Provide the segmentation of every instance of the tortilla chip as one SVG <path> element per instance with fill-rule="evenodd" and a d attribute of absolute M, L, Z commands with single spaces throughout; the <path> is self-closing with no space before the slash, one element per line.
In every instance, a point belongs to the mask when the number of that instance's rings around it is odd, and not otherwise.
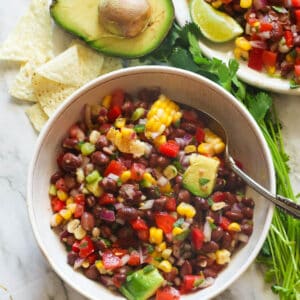
<path fill-rule="evenodd" d="M 85 83 L 97 77 L 101 74 L 102 67 L 104 62 L 104 56 L 101 54 L 90 48 L 84 46 L 80 44 L 77 44 L 79 58 L 81 65 L 82 83 Z"/>
<path fill-rule="evenodd" d="M 104 56 L 104 60 L 101 72 L 101 75 L 123 68 L 122 60 L 119 58 L 107 56 Z"/>
<path fill-rule="evenodd" d="M 35 95 L 36 99 L 40 104 L 45 113 L 50 117 L 55 111 L 61 103 L 77 89 L 77 87 L 67 85 L 53 81 L 43 77 L 36 73 L 32 76 L 32 82 Z"/>
<path fill-rule="evenodd" d="M 11 86 L 9 90 L 9 94 L 14 97 L 21 100 L 33 102 L 36 102 L 36 99 L 34 93 L 33 87 L 31 82 L 33 73 L 34 73 L 36 66 L 34 63 L 29 62 L 21 66 L 20 71 L 16 77 L 14 82 L 12 86 Z"/>
<path fill-rule="evenodd" d="M 48 62 L 42 65 L 36 69 L 36 73 L 43 77 L 56 82 L 67 85 L 76 86 L 80 86 L 82 82 L 81 69 L 81 65 L 79 61 L 78 51 L 77 46 L 72 46 Z"/>
<path fill-rule="evenodd" d="M 0 59 L 24 62 L 30 61 L 43 63 L 53 57 L 52 30 L 48 4 L 48 0 L 32 0 L 29 8 L 25 15 L 20 19 L 15 29 L 3 43 L 0 48 Z"/>
<path fill-rule="evenodd" d="M 48 119 L 48 117 L 42 109 L 39 103 L 33 105 L 26 110 L 26 113 L 32 124 L 37 131 L 40 131 L 47 121 Z"/>

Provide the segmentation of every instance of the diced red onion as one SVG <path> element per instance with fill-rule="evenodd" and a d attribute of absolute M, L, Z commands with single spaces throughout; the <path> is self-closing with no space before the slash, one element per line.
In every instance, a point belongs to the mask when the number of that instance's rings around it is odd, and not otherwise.
<path fill-rule="evenodd" d="M 118 181 L 119 177 L 119 176 L 113 173 L 109 173 L 107 177 L 115 181 Z"/>
<path fill-rule="evenodd" d="M 137 123 L 142 124 L 146 124 L 147 120 L 148 119 L 142 118 L 144 119 L 139 119 L 139 122 Z"/>
<path fill-rule="evenodd" d="M 79 193 L 78 189 L 72 189 L 70 192 L 70 196 L 75 197 L 78 193 L 79 195 Z"/>
<path fill-rule="evenodd" d="M 191 224 L 190 223 L 185 221 L 184 223 L 183 221 L 182 228 L 184 230 L 185 230 L 189 228 Z"/>
<path fill-rule="evenodd" d="M 211 241 L 211 237 L 212 229 L 210 223 L 206 220 L 206 221 L 204 225 L 203 231 L 204 235 L 204 241 L 207 242 Z"/>
<path fill-rule="evenodd" d="M 126 222 L 122 219 L 116 218 L 115 222 L 119 224 L 124 225 L 125 223 Z"/>
<path fill-rule="evenodd" d="M 105 221 L 111 222 L 115 221 L 115 215 L 114 211 L 106 209 L 102 209 L 100 213 L 100 219 L 104 220 Z"/>
<path fill-rule="evenodd" d="M 126 187 L 125 192 L 128 197 L 132 199 L 134 197 L 135 193 L 133 186 L 129 185 L 126 185 Z"/>
<path fill-rule="evenodd" d="M 253 3 L 254 8 L 257 10 L 259 10 L 266 7 L 267 3 L 267 1 L 265 0 L 254 0 Z"/>
<path fill-rule="evenodd" d="M 160 186 L 164 186 L 169 182 L 167 178 L 163 176 L 162 176 L 158 179 L 157 184 Z"/>
<path fill-rule="evenodd" d="M 77 258 L 75 261 L 73 268 L 76 270 L 76 269 L 80 268 L 83 263 L 85 260 L 84 258 Z"/>
<path fill-rule="evenodd" d="M 110 239 L 112 242 L 116 242 L 117 241 L 117 237 L 115 235 L 111 235 L 110 238 Z"/>
<path fill-rule="evenodd" d="M 126 265 L 130 258 L 130 255 L 128 254 L 126 254 L 122 256 L 120 260 L 120 262 L 121 266 L 122 266 Z"/>
<path fill-rule="evenodd" d="M 100 278 L 101 283 L 106 286 L 113 286 L 114 284 L 112 278 L 112 277 L 105 275 L 101 275 Z"/>
<path fill-rule="evenodd" d="M 271 35 L 271 31 L 266 31 L 262 32 L 258 34 L 261 38 L 266 39 L 270 39 Z"/>
<path fill-rule="evenodd" d="M 120 209 L 124 207 L 124 204 L 119 202 L 117 203 L 115 203 L 114 206 L 116 209 L 116 210 Z"/>
<path fill-rule="evenodd" d="M 144 142 L 145 155 L 146 157 L 151 153 L 153 146 L 151 144 Z"/>
<path fill-rule="evenodd" d="M 237 235 L 237 239 L 242 242 L 247 243 L 249 239 L 249 238 L 246 234 L 240 233 Z"/>
<path fill-rule="evenodd" d="M 180 148 L 183 148 L 190 143 L 193 137 L 192 135 L 188 134 L 184 135 L 183 137 L 179 138 L 175 137 L 175 141 L 179 144 Z"/>
<path fill-rule="evenodd" d="M 182 160 L 180 162 L 183 167 L 188 167 L 190 164 L 190 155 L 187 155 L 183 156 Z"/>
<path fill-rule="evenodd" d="M 139 247 L 139 252 L 140 264 L 143 264 L 144 262 L 144 258 L 143 254 L 142 249 L 143 248 Z"/>
<path fill-rule="evenodd" d="M 267 47 L 266 43 L 265 41 L 253 40 L 255 41 L 250 41 L 251 46 L 255 48 L 264 49 L 268 48 Z"/>
<path fill-rule="evenodd" d="M 207 277 L 198 287 L 199 288 L 205 288 L 212 285 L 214 283 L 215 279 L 211 277 Z"/>
<path fill-rule="evenodd" d="M 144 203 L 140 208 L 141 210 L 145 210 L 150 209 L 153 207 L 154 201 L 153 199 L 149 200 L 148 200 L 144 202 Z"/>

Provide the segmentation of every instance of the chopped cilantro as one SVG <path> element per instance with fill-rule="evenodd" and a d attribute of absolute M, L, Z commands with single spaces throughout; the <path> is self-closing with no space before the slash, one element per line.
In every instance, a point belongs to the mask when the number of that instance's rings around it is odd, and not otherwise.
<path fill-rule="evenodd" d="M 272 9 L 275 11 L 279 13 L 287 13 L 287 9 L 285 7 L 279 6 L 272 6 Z"/>
<path fill-rule="evenodd" d="M 144 266 L 143 273 L 145 274 L 149 273 L 155 269 L 156 268 L 152 265 L 151 264 L 147 265 L 145 268 Z"/>
<path fill-rule="evenodd" d="M 194 287 L 196 288 L 200 286 L 204 281 L 204 279 L 202 278 L 198 278 L 200 279 L 196 279 L 193 284 Z"/>
<path fill-rule="evenodd" d="M 208 198 L 207 201 L 210 207 L 211 206 L 214 204 L 214 200 L 213 202 L 212 198 Z"/>
<path fill-rule="evenodd" d="M 216 229 L 217 227 L 218 226 L 213 223 L 209 222 L 209 224 L 212 230 Z"/>
<path fill-rule="evenodd" d="M 185 230 L 181 233 L 173 237 L 174 240 L 181 241 L 185 240 L 188 236 L 190 232 L 190 230 L 188 229 L 186 230 Z"/>
<path fill-rule="evenodd" d="M 180 227 L 184 222 L 184 218 L 179 218 L 173 225 L 173 227 Z"/>
<path fill-rule="evenodd" d="M 206 178 L 200 178 L 199 180 L 199 184 L 202 186 L 206 185 L 210 180 Z"/>
<path fill-rule="evenodd" d="M 152 253 L 154 251 L 154 247 L 150 244 L 148 244 L 146 245 L 147 251 L 148 253 Z"/>
<path fill-rule="evenodd" d="M 175 159 L 175 161 L 174 159 L 172 163 L 176 168 L 179 173 L 185 172 L 184 171 L 184 169 L 182 165 L 179 161 L 180 160 Z"/>
<path fill-rule="evenodd" d="M 117 181 L 117 185 L 119 188 L 122 184 L 122 182 L 120 178 L 118 178 Z"/>

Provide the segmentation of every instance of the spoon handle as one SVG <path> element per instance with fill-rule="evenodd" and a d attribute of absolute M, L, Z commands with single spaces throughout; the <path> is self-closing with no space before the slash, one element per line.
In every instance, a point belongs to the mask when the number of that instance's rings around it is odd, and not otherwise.
<path fill-rule="evenodd" d="M 292 201 L 292 200 L 279 195 L 274 195 L 266 189 L 259 184 L 243 171 L 238 167 L 232 157 L 228 157 L 228 160 L 230 164 L 232 171 L 242 178 L 247 184 L 257 192 L 266 198 L 271 201 L 276 205 L 281 208 L 286 212 L 296 218 L 300 219 L 300 205 Z"/>

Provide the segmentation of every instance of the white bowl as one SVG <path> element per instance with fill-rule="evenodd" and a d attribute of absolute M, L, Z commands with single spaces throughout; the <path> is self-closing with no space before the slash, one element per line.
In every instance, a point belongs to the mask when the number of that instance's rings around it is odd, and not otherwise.
<path fill-rule="evenodd" d="M 134 94 L 140 87 L 147 87 L 160 86 L 163 92 L 174 100 L 191 106 L 210 114 L 219 120 L 229 133 L 230 143 L 230 149 L 233 156 L 244 164 L 246 171 L 261 184 L 275 192 L 275 179 L 271 156 L 266 143 L 255 121 L 244 107 L 238 101 L 222 88 L 208 80 L 190 72 L 174 68 L 154 66 L 123 69 L 101 77 L 84 86 L 70 97 L 57 111 L 40 134 L 35 150 L 28 175 L 27 200 L 30 218 L 36 239 L 43 253 L 53 268 L 62 279 L 83 295 L 91 299 L 123 299 L 123 297 L 112 293 L 102 285 L 87 278 L 79 272 L 74 271 L 66 262 L 66 252 L 58 237 L 51 229 L 49 223 L 52 214 L 48 194 L 49 179 L 56 169 L 56 157 L 60 148 L 61 142 L 69 127 L 80 118 L 80 114 L 85 103 L 98 103 L 101 98 L 117 88 L 121 88 Z M 212 298 L 224 290 L 238 278 L 248 267 L 256 257 L 266 237 L 272 219 L 273 205 L 251 190 L 247 190 L 247 195 L 253 197 L 256 202 L 254 217 L 254 230 L 249 242 L 236 253 L 226 269 L 221 272 L 212 286 L 192 294 L 182 296 L 182 299 L 203 299 Z"/>
<path fill-rule="evenodd" d="M 279 93 L 293 95 L 300 95 L 300 88 L 291 89 L 290 84 L 288 79 L 279 78 L 271 77 L 266 73 L 257 71 L 248 67 L 246 62 L 239 61 L 240 68 L 237 73 L 238 77 L 249 84 L 259 88 Z M 215 43 L 209 41 L 203 37 L 199 41 L 199 45 L 202 51 L 207 57 L 212 58 L 217 58 L 221 60 L 227 64 L 229 60 L 234 58 L 234 54 L 233 51 L 235 47 L 234 41 L 223 43 Z M 183 27 L 186 23 L 191 22 L 191 18 L 189 10 L 188 1 L 186 0 L 172 0 L 175 8 L 175 15 L 178 22 Z"/>

